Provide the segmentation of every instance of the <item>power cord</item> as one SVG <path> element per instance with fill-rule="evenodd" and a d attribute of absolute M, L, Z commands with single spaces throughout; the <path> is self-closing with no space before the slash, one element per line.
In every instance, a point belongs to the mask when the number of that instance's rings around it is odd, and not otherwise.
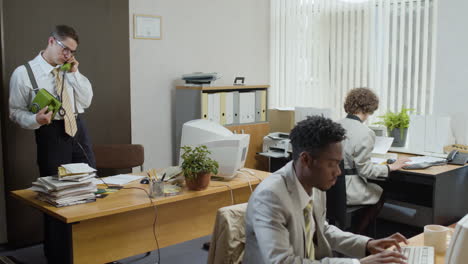
<path fill-rule="evenodd" d="M 144 189 L 139 187 L 125 187 L 120 189 L 136 189 L 143 190 L 146 194 L 149 199 L 152 206 L 155 210 L 155 214 L 153 223 L 152 227 L 153 231 L 153 235 L 157 246 L 158 258 L 156 264 L 161 264 L 160 257 L 160 250 L 159 243 L 157 237 L 156 231 L 157 215 L 157 208 L 155 204 L 153 202 L 150 195 L 147 190 Z M 89 165 L 90 161 L 89 157 L 83 147 L 77 139 L 73 136 L 74 137 L 71 137 L 75 143 L 79 146 L 83 153 Z M 105 186 L 106 189 L 111 188 L 103 179 L 103 178 L 96 175 L 96 179 L 97 178 L 101 181 L 102 181 Z M 67 114 L 63 115 L 68 118 Z"/>
<path fill-rule="evenodd" d="M 260 182 L 263 181 L 263 178 L 258 177 L 255 172 L 249 169 L 245 168 L 242 168 L 238 170 L 241 171 L 249 173 L 252 176 L 259 180 Z"/>
<path fill-rule="evenodd" d="M 138 187 L 125 187 L 121 189 L 136 189 L 143 190 L 147 195 L 148 199 L 149 199 L 152 206 L 155 210 L 154 220 L 153 223 L 152 227 L 153 231 L 153 235 L 156 243 L 158 255 L 158 258 L 156 264 L 161 264 L 160 257 L 161 256 L 160 251 L 159 243 L 157 237 L 156 231 L 157 215 L 157 208 L 156 204 L 154 204 L 153 200 L 152 200 L 150 195 L 146 189 Z"/>
<path fill-rule="evenodd" d="M 251 183 L 250 178 L 247 174 L 240 170 L 238 170 L 237 173 L 242 174 L 247 179 L 251 193 L 253 192 L 253 189 Z"/>
<path fill-rule="evenodd" d="M 222 184 L 220 185 L 215 186 L 211 185 L 210 187 L 220 188 L 221 187 L 227 187 L 230 191 L 231 200 L 231 204 L 233 205 L 235 204 L 234 201 L 234 197 L 233 190 L 229 185 L 225 184 L 220 183 Z"/>

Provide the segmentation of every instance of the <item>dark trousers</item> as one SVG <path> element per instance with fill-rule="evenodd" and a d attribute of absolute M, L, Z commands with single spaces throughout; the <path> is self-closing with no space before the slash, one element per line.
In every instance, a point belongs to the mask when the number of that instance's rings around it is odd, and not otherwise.
<path fill-rule="evenodd" d="M 70 163 L 87 163 L 95 169 L 96 165 L 94 154 L 92 150 L 89 135 L 83 120 L 78 116 L 76 120 L 78 129 L 74 139 L 65 133 L 64 124 L 64 120 L 54 120 L 51 124 L 41 126 L 39 129 L 35 130 L 37 149 L 37 161 L 39 168 L 41 177 L 55 175 L 57 174 L 57 169 L 60 165 Z"/>
<path fill-rule="evenodd" d="M 95 158 L 92 150 L 88 132 L 83 120 L 78 116 L 76 120 L 78 129 L 74 139 L 65 133 L 64 124 L 64 120 L 54 120 L 51 124 L 42 126 L 35 131 L 37 150 L 37 161 L 39 168 L 41 177 L 58 174 L 58 167 L 63 164 L 72 163 L 88 163 L 91 167 L 95 168 Z M 58 231 L 57 227 L 68 226 L 64 223 L 55 223 L 53 218 L 45 215 L 44 251 L 49 263 L 64 263 L 61 261 L 57 261 L 57 259 L 69 258 L 69 252 L 56 253 L 63 251 L 58 249 L 64 240 L 67 242 L 66 235 L 62 232 L 54 232 Z"/>

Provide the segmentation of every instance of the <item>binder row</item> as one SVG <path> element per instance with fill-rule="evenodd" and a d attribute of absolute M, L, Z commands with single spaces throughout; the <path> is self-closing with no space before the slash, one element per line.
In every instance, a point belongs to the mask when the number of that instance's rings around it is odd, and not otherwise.
<path fill-rule="evenodd" d="M 267 105 L 266 90 L 257 90 L 259 91 L 241 92 L 237 91 L 233 92 L 223 92 L 211 93 L 203 92 L 201 97 L 202 113 L 201 119 L 207 119 L 214 122 L 220 123 L 221 125 L 240 124 L 259 122 L 266 121 L 266 109 Z"/>

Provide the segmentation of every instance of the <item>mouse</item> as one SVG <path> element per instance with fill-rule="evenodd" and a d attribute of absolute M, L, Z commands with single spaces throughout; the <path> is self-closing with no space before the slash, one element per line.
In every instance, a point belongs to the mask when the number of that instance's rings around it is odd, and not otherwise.
<path fill-rule="evenodd" d="M 144 178 L 140 181 L 140 184 L 149 184 L 149 179 L 145 178 Z"/>
<path fill-rule="evenodd" d="M 387 164 L 392 164 L 396 162 L 396 159 L 388 159 L 387 162 Z"/>

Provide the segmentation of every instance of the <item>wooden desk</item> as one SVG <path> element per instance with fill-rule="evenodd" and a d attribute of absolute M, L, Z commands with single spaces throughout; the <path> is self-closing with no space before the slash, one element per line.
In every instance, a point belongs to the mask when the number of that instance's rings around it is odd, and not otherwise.
<path fill-rule="evenodd" d="M 419 211 L 424 211 L 424 215 L 419 217 L 417 221 L 412 221 L 413 224 L 421 227 L 427 224 L 433 224 L 448 225 L 457 221 L 465 215 L 468 210 L 468 174 L 468 166 L 446 165 L 442 166 L 435 166 L 422 170 L 400 170 L 392 172 L 387 181 L 373 181 L 383 187 L 385 191 L 387 200 L 399 202 L 401 206 L 410 205 L 416 205 Z M 415 155 L 399 154 L 399 157 L 407 157 Z"/>
<path fill-rule="evenodd" d="M 29 190 L 18 190 L 12 192 L 12 196 L 40 210 L 44 213 L 50 234 L 54 238 L 49 241 L 45 241 L 45 252 L 50 252 L 48 256 L 49 263 L 100 264 L 118 260 L 157 249 L 153 234 L 153 223 L 155 215 L 155 209 L 144 191 L 136 189 L 123 189 L 93 203 L 57 208 L 35 199 L 36 193 Z M 192 191 L 184 190 L 182 194 L 176 196 L 153 199 L 157 212 L 156 232 L 160 248 L 211 234 L 214 226 L 217 209 L 232 204 L 231 197 L 231 189 L 235 204 L 247 202 L 251 193 L 246 176 L 240 175 L 229 182 L 216 182 L 212 181 L 207 189 L 203 191 Z M 266 172 L 253 170 L 258 178 L 263 179 L 270 174 Z M 261 180 L 249 175 L 250 184 L 255 187 Z M 134 183 L 127 186 L 147 188 L 149 185 Z"/>
<path fill-rule="evenodd" d="M 418 235 L 409 239 L 408 242 L 410 243 L 407 245 L 412 246 L 424 246 L 424 234 L 422 233 Z M 434 264 L 445 264 L 445 253 L 441 254 L 435 253 L 435 260 Z M 448 245 L 451 238 L 451 234 L 453 233 L 453 229 L 455 228 L 455 224 L 454 224 L 450 226 L 450 228 L 449 233 L 447 237 L 447 243 Z"/>

